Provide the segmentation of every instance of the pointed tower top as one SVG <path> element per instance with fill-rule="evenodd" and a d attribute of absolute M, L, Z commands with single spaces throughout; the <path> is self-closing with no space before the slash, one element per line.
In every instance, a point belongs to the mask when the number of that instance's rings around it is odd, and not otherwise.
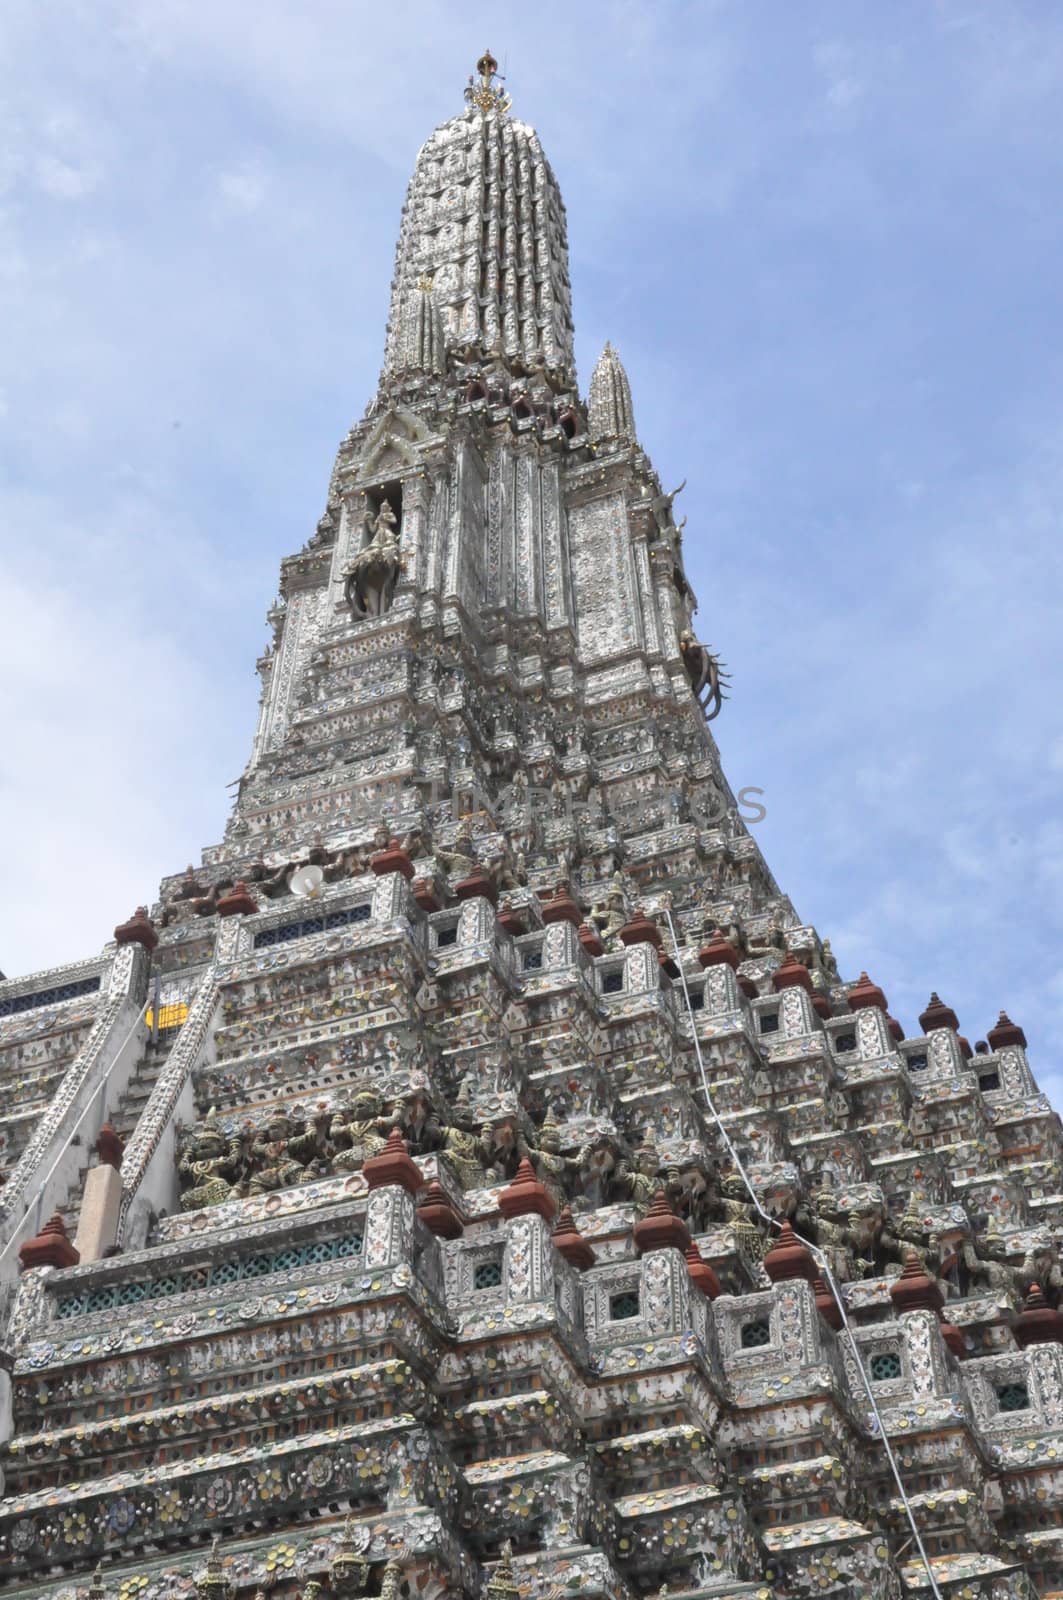
<path fill-rule="evenodd" d="M 541 370 L 555 387 L 571 387 L 575 380 L 570 290 L 564 208 L 558 186 L 534 128 L 509 115 L 511 97 L 502 89 L 495 56 L 485 50 L 465 92 L 466 108 L 436 128 L 420 149 L 406 197 L 396 255 L 384 366 L 385 380 L 406 369 L 410 319 L 418 316 L 409 296 L 429 279 L 446 349 L 462 361 L 500 362 L 521 377 Z"/>
<path fill-rule="evenodd" d="M 485 50 L 475 65 L 480 76 L 478 82 L 471 74 L 465 92 L 465 99 L 470 106 L 475 106 L 483 113 L 497 112 L 501 115 L 507 114 L 512 105 L 512 97 L 499 87 L 504 80 L 498 73 L 498 63 L 489 50 Z"/>
<path fill-rule="evenodd" d="M 589 435 L 595 444 L 604 443 L 633 444 L 636 437 L 630 384 L 625 369 L 611 343 L 607 341 L 591 377 L 588 399 Z"/>

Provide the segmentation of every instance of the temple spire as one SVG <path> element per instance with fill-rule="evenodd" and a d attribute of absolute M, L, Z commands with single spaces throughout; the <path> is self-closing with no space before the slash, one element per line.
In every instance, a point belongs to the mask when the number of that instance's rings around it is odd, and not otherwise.
<path fill-rule="evenodd" d="M 603 443 L 631 444 L 635 442 L 636 434 L 630 385 L 625 369 L 611 343 L 607 342 L 591 376 L 588 399 L 589 434 L 594 444 Z"/>
<path fill-rule="evenodd" d="M 479 82 L 471 74 L 465 92 L 465 99 L 470 106 L 475 106 L 486 115 L 493 111 L 503 115 L 507 114 L 512 105 L 512 97 L 499 87 L 504 80 L 497 72 L 498 63 L 488 48 L 476 63 L 476 69 L 479 74 Z"/>

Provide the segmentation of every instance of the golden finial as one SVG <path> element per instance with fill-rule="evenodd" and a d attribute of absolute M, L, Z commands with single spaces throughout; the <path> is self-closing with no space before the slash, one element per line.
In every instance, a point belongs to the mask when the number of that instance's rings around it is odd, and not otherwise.
<path fill-rule="evenodd" d="M 471 105 L 475 105 L 485 114 L 495 110 L 501 115 L 507 114 L 512 104 L 512 97 L 498 86 L 504 81 L 498 74 L 498 63 L 488 48 L 475 65 L 480 77 L 479 82 L 471 75 L 465 91 L 466 101 Z"/>

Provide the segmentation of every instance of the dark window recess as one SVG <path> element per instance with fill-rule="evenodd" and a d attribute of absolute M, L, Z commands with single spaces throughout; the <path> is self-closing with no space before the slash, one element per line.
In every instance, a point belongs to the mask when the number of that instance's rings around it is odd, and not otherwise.
<path fill-rule="evenodd" d="M 436 945 L 440 948 L 448 947 L 456 945 L 457 941 L 458 931 L 457 924 L 450 927 L 439 929 L 436 936 Z"/>
<path fill-rule="evenodd" d="M 525 951 L 523 957 L 523 970 L 538 970 L 542 969 L 543 963 L 543 955 L 541 950 Z"/>
<path fill-rule="evenodd" d="M 602 992 L 606 994 L 618 993 L 624 991 L 623 972 L 611 972 L 604 974 L 602 982 Z"/>
<path fill-rule="evenodd" d="M 981 1092 L 991 1092 L 999 1089 L 1001 1085 L 999 1073 L 994 1072 L 979 1075 L 978 1081 Z"/>
<path fill-rule="evenodd" d="M 367 921 L 371 915 L 371 904 L 365 904 L 262 930 L 255 935 L 254 948 L 259 948 L 281 944 L 312 934 Z"/>
<path fill-rule="evenodd" d="M 742 1349 L 753 1349 L 765 1346 L 771 1342 L 770 1325 L 766 1320 L 756 1320 L 742 1324 L 740 1339 Z"/>
<path fill-rule="evenodd" d="M 854 1051 L 857 1046 L 857 1041 L 855 1033 L 836 1034 L 835 1043 L 835 1047 L 838 1053 L 846 1053 Z"/>
<path fill-rule="evenodd" d="M 928 1063 L 926 1054 L 910 1055 L 907 1059 L 907 1063 L 909 1071 L 919 1071 L 926 1070 Z"/>
<path fill-rule="evenodd" d="M 243 1258 L 235 1257 L 216 1263 L 174 1270 L 163 1276 L 111 1284 L 60 1299 L 57 1304 L 57 1316 L 65 1319 L 208 1288 L 218 1288 L 253 1279 L 352 1257 L 362 1253 L 363 1239 L 361 1232 L 353 1232 L 337 1238 L 290 1245 L 277 1252 Z"/>
<path fill-rule="evenodd" d="M 614 1321 L 627 1320 L 638 1317 L 640 1309 L 639 1292 L 635 1290 L 618 1293 L 611 1296 L 609 1302 L 609 1311 L 610 1319 Z"/>
<path fill-rule="evenodd" d="M 873 1382 L 884 1382 L 901 1377 L 902 1367 L 900 1356 L 895 1352 L 883 1352 L 872 1357 L 869 1364 L 870 1375 Z"/>
<path fill-rule="evenodd" d="M 689 991 L 690 1010 L 697 1011 L 704 1009 L 704 992 L 700 990 Z"/>
<path fill-rule="evenodd" d="M 779 1030 L 780 1021 L 779 1013 L 761 1013 L 759 1020 L 759 1030 L 762 1034 L 773 1033 Z"/>
<path fill-rule="evenodd" d="M 0 1000 L 0 1017 L 5 1017 L 37 1008 L 58 1003 L 99 991 L 100 987 L 100 976 L 93 977 L 35 992 Z"/>
<path fill-rule="evenodd" d="M 1030 1409 L 1030 1405 L 1028 1389 L 1026 1383 L 1014 1382 L 996 1386 L 996 1392 L 998 1407 L 1001 1412 L 1016 1412 Z"/>
<path fill-rule="evenodd" d="M 501 1262 L 497 1260 L 488 1260 L 480 1263 L 474 1268 L 473 1277 L 473 1286 L 475 1290 L 484 1290 L 499 1287 L 502 1282 L 502 1269 Z"/>

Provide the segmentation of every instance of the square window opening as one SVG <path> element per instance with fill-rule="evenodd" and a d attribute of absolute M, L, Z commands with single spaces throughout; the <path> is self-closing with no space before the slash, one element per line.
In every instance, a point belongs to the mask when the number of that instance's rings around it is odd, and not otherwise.
<path fill-rule="evenodd" d="M 996 1386 L 996 1396 L 999 1411 L 1006 1413 L 1030 1410 L 1030 1402 L 1028 1388 L 1024 1382 L 1010 1382 Z"/>
<path fill-rule="evenodd" d="M 500 1259 L 495 1258 L 482 1261 L 475 1266 L 473 1274 L 473 1288 L 478 1291 L 487 1290 L 501 1286 L 502 1280 L 502 1264 Z"/>
<path fill-rule="evenodd" d="M 458 931 L 457 924 L 450 927 L 438 929 L 436 937 L 436 944 L 438 948 L 443 948 L 453 946 L 457 944 Z"/>
<path fill-rule="evenodd" d="M 640 1299 L 638 1290 L 618 1292 L 610 1296 L 609 1305 L 609 1316 L 612 1321 L 628 1320 L 638 1317 L 640 1310 Z"/>
<path fill-rule="evenodd" d="M 742 1349 L 754 1349 L 763 1347 L 771 1343 L 770 1323 L 765 1319 L 757 1319 L 744 1323 L 741 1328 L 740 1341 Z"/>
<path fill-rule="evenodd" d="M 902 1365 L 899 1353 L 892 1351 L 880 1353 L 872 1357 L 869 1364 L 871 1380 L 876 1383 L 889 1381 L 900 1377 L 902 1372 Z"/>
<path fill-rule="evenodd" d="M 835 1043 L 835 1047 L 838 1053 L 848 1053 L 856 1050 L 857 1044 L 856 1033 L 845 1033 L 836 1035 Z"/>
<path fill-rule="evenodd" d="M 779 1031 L 780 1023 L 780 1017 L 778 1012 L 773 1012 L 769 1013 L 761 1013 L 759 1020 L 759 1031 L 763 1034 L 773 1033 Z"/>
<path fill-rule="evenodd" d="M 623 973 L 618 971 L 604 974 L 602 982 L 602 992 L 606 994 L 618 993 L 623 991 Z"/>

